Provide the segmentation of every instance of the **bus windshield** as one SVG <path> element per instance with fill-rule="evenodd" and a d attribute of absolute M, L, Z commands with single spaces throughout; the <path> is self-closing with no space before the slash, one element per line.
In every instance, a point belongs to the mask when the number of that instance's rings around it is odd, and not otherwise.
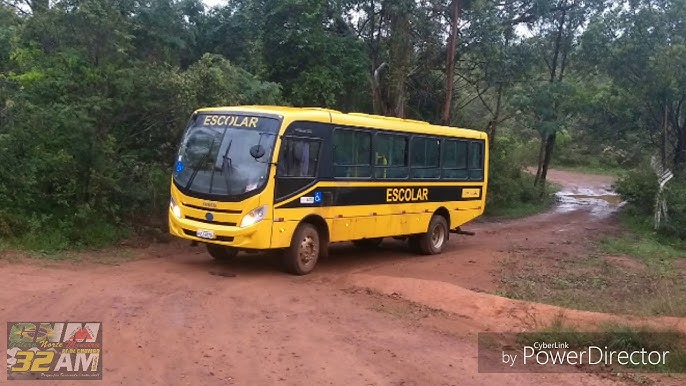
<path fill-rule="evenodd" d="M 280 121 L 272 118 L 216 114 L 218 115 L 199 115 L 189 126 L 182 140 L 174 170 L 174 181 L 183 190 L 198 194 L 224 197 L 243 196 L 252 192 L 256 193 L 266 183 L 269 171 L 269 165 Z"/>

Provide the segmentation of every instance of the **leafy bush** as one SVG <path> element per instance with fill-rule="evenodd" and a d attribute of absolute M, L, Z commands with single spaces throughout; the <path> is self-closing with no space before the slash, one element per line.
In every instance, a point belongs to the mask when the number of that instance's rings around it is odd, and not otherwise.
<path fill-rule="evenodd" d="M 644 160 L 646 152 L 642 140 L 629 135 L 625 138 L 616 138 L 601 140 L 595 133 L 581 130 L 572 132 L 565 129 L 557 133 L 555 148 L 553 155 L 553 164 L 567 167 L 578 167 L 588 170 L 594 170 L 605 172 L 636 167 Z"/>
<path fill-rule="evenodd" d="M 686 179 L 680 176 L 682 178 L 676 178 L 668 183 L 665 190 L 664 195 L 666 202 L 668 216 L 662 225 L 662 231 L 669 235 L 675 236 L 683 240 L 686 240 Z"/>
<path fill-rule="evenodd" d="M 162 219 L 168 203 L 170 169 L 182 130 L 193 109 L 208 105 L 260 103 L 278 103 L 281 99 L 279 85 L 263 82 L 219 56 L 207 55 L 183 72 L 175 68 L 135 62 L 97 64 L 90 62 L 84 53 L 71 50 L 50 55 L 38 50 L 25 50 L 17 60 L 22 71 L 9 77 L 5 84 L 7 88 L 22 89 L 10 99 L 3 96 L 0 105 L 9 106 L 2 111 L 0 133 L 0 222 L 0 236 L 26 248 L 50 251 L 78 247 L 103 246 L 126 234 L 127 230 L 140 224 L 162 225 L 163 221 L 149 224 L 152 217 Z"/>
<path fill-rule="evenodd" d="M 633 217 L 632 221 L 652 225 L 658 188 L 657 175 L 647 167 L 629 172 L 617 181 L 616 190 L 629 203 L 627 214 Z M 686 177 L 682 173 L 676 175 L 665 187 L 663 194 L 667 209 L 667 217 L 662 220 L 658 233 L 664 236 L 676 237 L 686 241 Z"/>
<path fill-rule="evenodd" d="M 526 152 L 516 151 L 523 145 L 506 136 L 500 136 L 490 154 L 490 160 L 489 179 L 486 212 L 493 215 L 517 216 L 540 210 L 551 202 L 551 195 L 549 191 L 541 197 L 540 191 L 533 186 L 534 177 L 524 169 L 526 164 Z"/>
<path fill-rule="evenodd" d="M 615 185 L 616 191 L 630 204 L 630 210 L 643 215 L 649 215 L 653 213 L 658 186 L 657 177 L 655 173 L 648 168 L 641 168 L 629 172 L 618 179 Z"/>

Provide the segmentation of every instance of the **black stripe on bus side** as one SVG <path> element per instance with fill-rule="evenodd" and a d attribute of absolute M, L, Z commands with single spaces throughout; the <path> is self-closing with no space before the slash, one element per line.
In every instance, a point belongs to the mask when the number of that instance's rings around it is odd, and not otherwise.
<path fill-rule="evenodd" d="M 276 205 L 277 208 L 295 208 L 310 207 L 333 206 L 375 205 L 427 202 L 472 201 L 481 200 L 482 186 L 408 186 L 404 187 L 394 186 L 377 186 L 375 187 L 319 187 L 300 194 L 295 199 L 284 204 Z M 462 198 L 462 189 L 478 189 L 480 194 L 476 197 Z M 319 202 L 313 202 L 309 198 L 307 202 L 301 202 L 301 198 L 306 197 L 313 199 L 317 193 L 321 193 L 323 199 Z M 394 200 L 393 189 L 398 189 L 403 191 L 401 200 Z M 406 189 L 412 190 L 411 199 L 407 200 Z M 423 193 L 424 188 L 427 192 L 427 196 L 424 200 Z"/>

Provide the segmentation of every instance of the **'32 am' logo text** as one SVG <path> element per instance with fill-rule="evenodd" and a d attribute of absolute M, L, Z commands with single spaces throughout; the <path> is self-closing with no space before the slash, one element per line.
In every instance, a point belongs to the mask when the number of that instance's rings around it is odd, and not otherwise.
<path fill-rule="evenodd" d="M 102 379 L 102 330 L 100 322 L 8 322 L 8 329 L 7 372 L 9 380 L 20 379 L 89 379 L 93 380 Z"/>

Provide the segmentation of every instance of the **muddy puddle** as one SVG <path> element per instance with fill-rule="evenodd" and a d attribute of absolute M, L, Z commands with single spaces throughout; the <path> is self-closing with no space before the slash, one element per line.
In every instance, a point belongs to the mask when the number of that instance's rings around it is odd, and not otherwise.
<path fill-rule="evenodd" d="M 557 203 L 556 212 L 568 212 L 578 210 L 589 210 L 591 214 L 601 217 L 606 216 L 614 212 L 625 203 L 620 196 L 609 188 L 580 188 L 576 187 L 572 189 L 564 189 L 556 194 Z"/>

